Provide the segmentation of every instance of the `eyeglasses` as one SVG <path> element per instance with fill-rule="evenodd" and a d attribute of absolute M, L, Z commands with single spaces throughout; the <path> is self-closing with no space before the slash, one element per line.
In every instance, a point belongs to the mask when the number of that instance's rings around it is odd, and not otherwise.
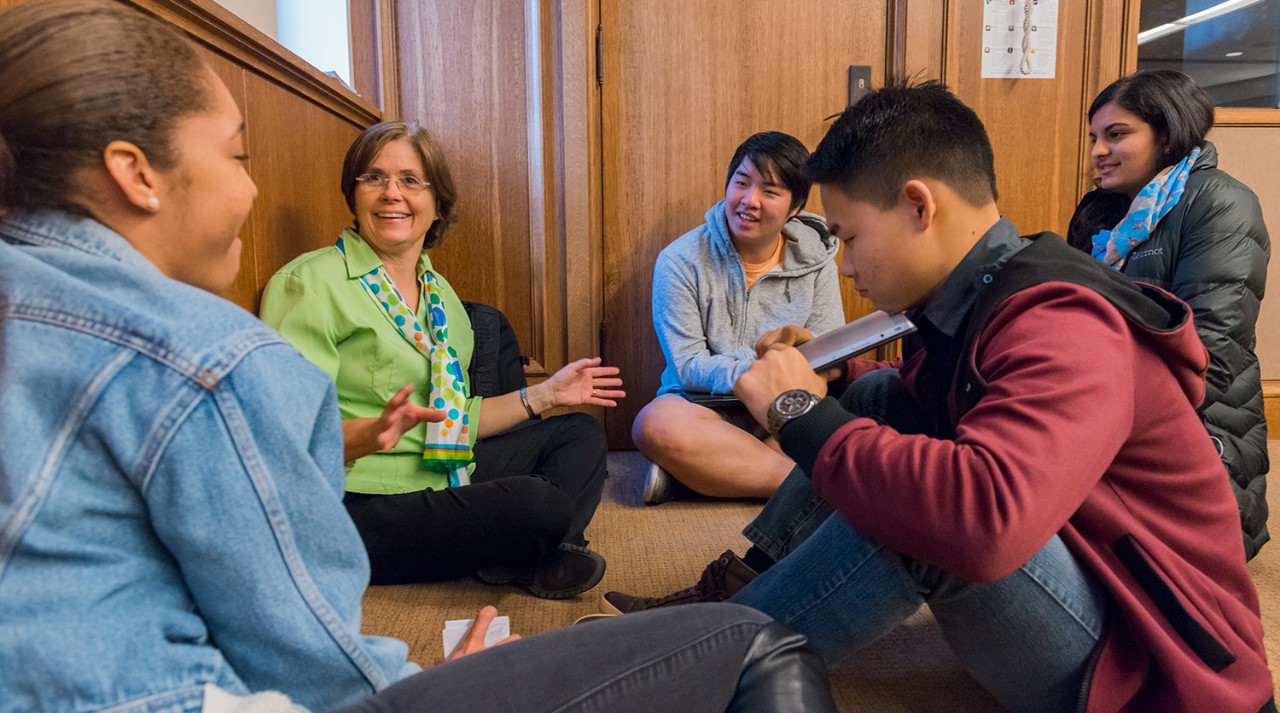
<path fill-rule="evenodd" d="M 362 186 L 379 190 L 385 190 L 390 182 L 395 182 L 401 191 L 408 193 L 419 193 L 430 187 L 431 183 L 410 175 L 406 175 L 398 177 L 392 177 L 378 173 L 367 173 L 357 177 L 355 181 Z"/>

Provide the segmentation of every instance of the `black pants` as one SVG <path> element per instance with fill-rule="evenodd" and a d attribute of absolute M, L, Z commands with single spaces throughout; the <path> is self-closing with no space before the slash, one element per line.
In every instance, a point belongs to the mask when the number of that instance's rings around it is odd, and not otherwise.
<path fill-rule="evenodd" d="M 524 713 L 778 713 L 834 713 L 836 709 L 829 690 L 825 667 L 803 638 L 753 609 L 719 602 L 658 609 L 570 627 L 522 639 L 427 669 L 335 713 L 501 713 L 516 711 Z"/>
<path fill-rule="evenodd" d="M 371 561 L 371 584 L 392 584 L 455 579 L 487 566 L 534 563 L 563 542 L 585 546 L 584 532 L 599 503 L 604 483 L 607 447 L 602 426 L 587 414 L 573 413 L 526 424 L 479 441 L 474 448 L 476 465 L 470 486 L 393 495 L 346 494 L 343 501 L 363 540 Z"/>

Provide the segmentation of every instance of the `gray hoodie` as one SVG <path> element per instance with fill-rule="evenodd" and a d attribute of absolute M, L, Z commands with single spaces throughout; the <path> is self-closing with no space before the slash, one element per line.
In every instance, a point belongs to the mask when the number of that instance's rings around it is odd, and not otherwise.
<path fill-rule="evenodd" d="M 706 212 L 704 225 L 685 234 L 666 247 L 657 258 L 653 277 L 652 308 L 655 329 L 667 363 L 658 394 L 683 392 L 730 393 L 737 378 L 748 369 L 755 357 L 754 344 L 765 332 L 789 324 L 803 325 L 817 335 L 845 323 L 834 256 L 839 241 L 829 234 L 821 217 L 804 211 L 782 228 L 785 242 L 781 265 L 763 276 L 748 291 L 742 261 L 731 241 L 722 200 Z"/>

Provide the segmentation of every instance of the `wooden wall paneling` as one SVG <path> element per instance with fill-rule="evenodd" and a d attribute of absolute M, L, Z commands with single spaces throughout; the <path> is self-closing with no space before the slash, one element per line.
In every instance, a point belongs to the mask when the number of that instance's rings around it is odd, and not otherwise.
<path fill-rule="evenodd" d="M 1280 438 L 1280 272 L 1274 259 L 1276 238 L 1280 235 L 1280 178 L 1273 169 L 1280 161 L 1280 109 L 1244 108 L 1218 108 L 1215 113 L 1215 127 L 1209 137 L 1218 148 L 1221 168 L 1250 187 L 1258 195 L 1273 242 L 1273 257 L 1268 274 L 1266 293 L 1258 320 L 1256 352 L 1260 362 L 1269 439 Z"/>
<path fill-rule="evenodd" d="M 440 246 L 432 250 L 432 259 L 463 298 L 492 304 L 505 311 L 526 353 L 535 342 L 531 239 L 529 124 L 527 87 L 526 12 L 510 12 L 509 3 L 444 0 L 431 3 L 407 3 L 397 6 L 401 114 L 428 127 L 442 144 L 459 192 L 458 221 Z"/>
<path fill-rule="evenodd" d="M 348 19 L 351 38 L 351 54 L 352 82 L 357 93 L 368 100 L 376 107 L 384 107 L 379 68 L 381 61 L 381 54 L 379 44 L 379 10 L 380 0 L 348 0 Z"/>
<path fill-rule="evenodd" d="M 905 39 L 903 77 L 915 80 L 933 79 L 941 81 L 944 76 L 944 70 L 948 6 L 948 0 L 913 0 L 909 3 L 904 0 L 895 0 L 903 5 L 905 25 L 898 31 Z"/>
<path fill-rule="evenodd" d="M 381 119 L 374 106 L 210 0 L 128 0 L 196 38 L 207 61 L 228 86 L 245 116 L 249 172 L 260 192 L 241 232 L 243 244 L 240 275 L 224 296 L 256 314 L 264 284 L 278 268 L 302 252 L 331 243 L 351 219 L 338 186 L 342 156 L 362 128 Z"/>
<path fill-rule="evenodd" d="M 381 110 L 383 116 L 389 118 L 399 118 L 398 75 L 395 16 L 396 10 L 396 0 L 348 0 L 350 28 L 352 39 L 352 62 L 354 87 L 357 93 Z"/>
<path fill-rule="evenodd" d="M 399 62 L 398 13 L 399 0 L 378 0 L 378 22 L 379 68 L 381 106 L 384 118 L 400 118 L 402 114 L 400 95 Z"/>
<path fill-rule="evenodd" d="M 508 3 L 443 2 L 429 7 L 408 4 L 396 11 L 401 114 L 430 128 L 445 148 L 460 192 L 459 223 L 432 256 L 463 297 L 496 305 L 509 316 L 524 351 L 532 361 L 525 374 L 536 381 L 570 360 L 598 353 L 601 311 L 599 215 L 598 92 L 594 84 L 594 31 L 597 13 L 595 0 L 526 0 L 517 14 Z"/>
<path fill-rule="evenodd" d="M 1065 3 L 1058 4 L 1058 39 L 1055 78 L 983 79 L 981 73 L 983 3 L 948 2 L 944 81 L 975 110 L 984 123 L 993 144 L 1000 208 L 1025 234 L 1046 229 L 1064 233 L 1078 199 L 1082 121 L 1080 108 L 1085 100 L 1080 61 L 1086 55 L 1087 3 Z"/>
<path fill-rule="evenodd" d="M 885 83 L 901 81 L 906 75 L 907 47 L 908 41 L 907 4 L 906 0 L 887 0 L 886 15 L 886 38 Z"/>
<path fill-rule="evenodd" d="M 1269 438 L 1280 438 L 1280 363 L 1280 274 L 1275 257 L 1276 241 L 1280 233 L 1280 177 L 1274 169 L 1280 159 L 1280 110 L 1218 109 L 1218 114 L 1228 113 L 1229 122 L 1242 120 L 1230 117 L 1230 112 L 1245 112 L 1245 118 L 1255 123 L 1223 123 L 1220 116 L 1209 136 L 1218 150 L 1220 167 L 1253 190 L 1258 197 L 1272 239 L 1273 255 L 1267 278 L 1266 290 L 1257 325 L 1256 353 L 1260 362 Z"/>
<path fill-rule="evenodd" d="M 871 64 L 876 82 L 884 82 L 886 0 L 766 2 L 759 0 L 729 4 L 658 0 L 647 3 L 602 3 L 603 50 L 602 131 L 602 216 L 606 357 L 625 371 L 630 396 L 620 406 L 605 413 L 611 447 L 630 447 L 629 429 L 635 413 L 655 394 L 664 363 L 653 331 L 650 307 L 653 263 L 659 251 L 677 237 L 700 224 L 705 211 L 724 196 L 725 169 L 735 147 L 752 132 L 774 129 L 788 131 L 813 148 L 828 128 L 823 118 L 846 107 L 848 65 Z M 867 308 L 846 292 L 846 309 L 851 317 Z M 821 212 L 816 194 L 809 208 Z"/>
<path fill-rule="evenodd" d="M 241 232 L 243 243 L 240 274 L 223 296 L 256 313 L 264 285 L 279 267 L 303 252 L 332 243 L 351 218 L 339 189 L 341 159 L 361 128 L 317 103 L 300 98 L 295 90 L 284 87 L 206 45 L 198 44 L 202 55 L 229 88 L 246 120 L 246 148 L 250 157 L 247 168 L 258 189 L 258 196 Z"/>
<path fill-rule="evenodd" d="M 597 80 L 596 35 L 600 20 L 598 2 L 594 0 L 558 0 L 561 32 L 559 46 L 561 50 L 559 75 L 563 83 L 562 151 L 565 249 L 565 336 L 568 359 L 602 354 L 600 327 L 604 319 L 601 152 L 601 92 Z"/>
<path fill-rule="evenodd" d="M 248 144 L 252 174 L 260 193 L 251 214 L 257 243 L 253 258 L 258 280 L 253 307 L 255 311 L 261 289 L 276 270 L 301 253 L 333 243 L 343 229 L 351 224 L 352 217 L 341 194 L 339 182 L 343 155 L 363 128 L 340 119 L 312 104 L 298 102 L 291 92 L 253 73 L 247 73 L 245 86 Z"/>
<path fill-rule="evenodd" d="M 341 161 L 346 149 L 362 129 L 310 102 L 303 101 L 277 84 L 202 46 L 204 58 L 228 86 L 246 118 L 246 147 L 250 157 L 247 168 L 258 189 L 258 196 L 241 232 L 243 244 L 240 274 L 223 296 L 256 313 L 264 285 L 279 267 L 303 252 L 332 243 L 351 219 L 339 188 Z"/>
<path fill-rule="evenodd" d="M 593 154 L 592 131 L 600 116 L 592 110 L 598 99 L 594 67 L 594 3 L 583 0 L 540 0 L 526 3 L 526 37 L 538 39 L 527 43 L 528 59 L 527 71 L 529 132 L 532 300 L 535 321 L 532 344 L 543 360 L 529 375 L 537 378 L 571 360 L 599 354 L 598 326 L 601 318 L 600 235 L 592 230 L 593 200 L 598 205 L 598 184 L 592 184 L 593 165 L 598 166 L 598 152 Z"/>
<path fill-rule="evenodd" d="M 1087 111 L 1093 100 L 1101 90 L 1114 81 L 1136 69 L 1137 53 L 1136 35 L 1138 31 L 1139 3 L 1135 0 L 1089 0 L 1086 5 L 1086 48 L 1082 64 L 1082 90 L 1079 114 L 1081 144 L 1078 161 L 1077 200 L 1094 187 L 1092 164 L 1090 156 L 1091 144 L 1088 137 Z M 1067 229 L 1065 223 L 1060 230 Z"/>
<path fill-rule="evenodd" d="M 592 269 L 592 311 L 589 319 L 590 335 L 579 342 L 572 342 L 574 347 L 593 346 L 589 351 L 601 355 L 607 363 L 613 363 L 605 352 L 605 294 L 603 197 L 604 193 L 603 103 L 602 84 L 598 78 L 602 76 L 603 66 L 602 58 L 598 52 L 602 49 L 603 31 L 600 4 L 598 0 L 586 0 L 588 12 L 583 25 L 588 65 L 591 71 L 583 78 L 586 82 L 587 110 L 587 122 L 586 131 L 587 151 L 588 227 L 586 244 L 591 255 Z M 627 391 L 633 399 L 637 398 L 630 374 L 623 374 Z"/>
<path fill-rule="evenodd" d="M 1236 127 L 1280 127 L 1280 109 L 1272 108 L 1254 108 L 1220 107 L 1215 110 L 1215 127 L 1231 126 Z"/>

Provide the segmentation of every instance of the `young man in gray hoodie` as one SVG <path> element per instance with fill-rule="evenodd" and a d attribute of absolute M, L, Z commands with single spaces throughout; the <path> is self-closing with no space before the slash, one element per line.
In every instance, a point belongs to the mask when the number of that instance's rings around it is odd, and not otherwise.
<path fill-rule="evenodd" d="M 645 502 L 654 504 L 671 498 L 679 489 L 670 477 L 701 494 L 718 497 L 769 497 L 795 466 L 738 404 L 700 405 L 706 395 L 731 395 L 734 381 L 752 365 L 755 342 L 765 333 L 789 324 L 805 326 L 817 335 L 845 323 L 834 256 L 838 246 L 820 216 L 802 211 L 811 187 L 800 171 L 809 153 L 799 140 L 782 132 L 764 132 L 750 136 L 737 149 L 729 165 L 724 199 L 706 212 L 704 224 L 680 237 L 662 251 L 655 264 L 652 299 L 653 322 L 667 363 L 658 396 L 639 413 L 631 431 L 637 447 L 653 463 L 645 482 Z"/>

